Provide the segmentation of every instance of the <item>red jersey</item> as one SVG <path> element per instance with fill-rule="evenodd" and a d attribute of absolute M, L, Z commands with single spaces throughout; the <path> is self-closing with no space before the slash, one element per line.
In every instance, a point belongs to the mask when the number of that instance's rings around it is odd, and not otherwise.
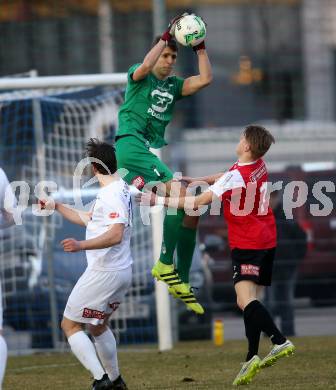
<path fill-rule="evenodd" d="M 245 164 L 237 162 L 213 185 L 209 189 L 222 199 L 224 211 L 224 217 L 228 226 L 228 235 L 230 248 L 249 249 L 268 249 L 276 246 L 276 226 L 274 217 L 268 201 L 267 187 L 268 173 L 264 161 L 260 159 L 257 161 Z"/>

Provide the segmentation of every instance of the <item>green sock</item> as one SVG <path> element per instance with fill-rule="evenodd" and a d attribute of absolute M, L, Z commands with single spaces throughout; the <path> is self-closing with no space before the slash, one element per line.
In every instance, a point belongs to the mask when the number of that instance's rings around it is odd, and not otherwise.
<path fill-rule="evenodd" d="M 189 274 L 192 262 L 193 255 L 196 243 L 196 235 L 197 229 L 189 228 L 182 226 L 181 227 L 179 232 L 179 236 L 177 244 L 177 271 L 181 280 L 185 283 L 189 283 Z"/>
<path fill-rule="evenodd" d="M 184 210 L 177 210 L 177 215 L 169 215 L 167 208 L 167 212 L 164 219 L 163 230 L 163 241 L 160 256 L 160 261 L 165 264 L 169 265 L 173 264 L 175 250 L 177 242 L 179 238 L 181 225 L 185 214 Z M 176 209 L 172 211 L 176 211 Z"/>

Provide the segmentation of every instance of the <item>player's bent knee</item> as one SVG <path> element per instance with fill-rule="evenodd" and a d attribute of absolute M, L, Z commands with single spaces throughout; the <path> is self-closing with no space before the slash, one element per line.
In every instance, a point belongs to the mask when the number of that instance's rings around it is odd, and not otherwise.
<path fill-rule="evenodd" d="M 97 337 L 104 333 L 107 329 L 107 326 L 105 324 L 95 325 L 89 324 L 88 327 L 88 329 L 90 333 L 93 337 Z"/>
<path fill-rule="evenodd" d="M 79 324 L 65 317 L 64 316 L 61 322 L 61 327 L 66 336 L 69 337 L 78 331 L 82 330 L 82 326 Z"/>

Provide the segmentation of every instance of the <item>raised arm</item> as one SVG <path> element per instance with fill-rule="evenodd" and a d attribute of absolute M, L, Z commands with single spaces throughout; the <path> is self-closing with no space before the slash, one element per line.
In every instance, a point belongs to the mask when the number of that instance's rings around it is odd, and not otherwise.
<path fill-rule="evenodd" d="M 164 32 L 159 41 L 147 54 L 144 59 L 142 63 L 134 72 L 132 76 L 133 81 L 138 81 L 143 79 L 151 72 L 153 68 L 167 44 L 167 42 L 173 38 L 176 24 L 178 20 L 182 18 L 186 13 L 179 15 L 172 19 L 169 24 L 167 30 Z"/>
<path fill-rule="evenodd" d="M 72 208 L 68 205 L 56 202 L 55 203 L 50 201 L 41 200 L 40 199 L 39 204 L 42 210 L 51 210 L 55 209 L 57 211 L 65 218 L 71 222 L 82 226 L 86 226 L 90 220 L 91 218 L 91 213 L 86 211 L 83 211 Z"/>
<path fill-rule="evenodd" d="M 69 205 L 62 204 L 60 203 L 56 203 L 55 206 L 55 210 L 56 210 L 65 218 L 71 222 L 82 226 L 86 226 L 90 220 L 91 218 L 91 213 L 86 211 L 83 211 L 71 208 Z"/>
<path fill-rule="evenodd" d="M 159 198 L 156 202 L 156 204 L 164 204 L 165 207 L 183 209 L 190 210 L 197 209 L 201 206 L 207 205 L 211 203 L 213 199 L 213 193 L 210 191 L 206 191 L 196 196 L 188 196 L 176 198 Z"/>
<path fill-rule="evenodd" d="M 187 209 L 191 210 L 196 209 L 201 206 L 206 205 L 211 203 L 213 199 L 213 193 L 210 191 L 206 191 L 196 196 L 169 197 L 159 197 L 154 193 L 143 193 L 136 195 L 136 201 L 142 206 L 148 206 L 163 205 L 166 207 L 180 209 Z"/>
<path fill-rule="evenodd" d="M 186 96 L 191 95 L 210 84 L 212 80 L 212 70 L 210 62 L 206 51 L 204 42 L 203 42 L 194 48 L 194 50 L 197 53 L 198 61 L 199 74 L 185 79 L 182 90 L 182 96 Z"/>
<path fill-rule="evenodd" d="M 225 173 L 221 172 L 219 173 L 218 173 L 206 176 L 193 178 L 193 177 L 186 176 L 182 176 L 181 180 L 184 181 L 189 184 L 193 184 L 197 185 L 197 183 L 205 182 L 206 183 L 210 185 L 214 184 L 218 179 L 224 175 L 224 174 Z"/>
<path fill-rule="evenodd" d="M 151 71 L 161 54 L 166 45 L 166 43 L 164 40 L 160 39 L 158 43 L 148 52 L 144 59 L 142 63 L 134 72 L 132 77 L 134 81 L 138 81 L 145 78 Z"/>
<path fill-rule="evenodd" d="M 196 196 L 170 197 L 159 197 L 152 193 L 143 193 L 136 196 L 137 202 L 144 206 L 164 205 L 166 207 L 184 209 L 196 209 L 201 206 L 209 204 L 213 201 L 214 197 L 220 198 L 228 191 L 238 188 L 246 187 L 244 180 L 238 170 L 233 170 L 222 174 L 220 178 L 206 191 Z"/>

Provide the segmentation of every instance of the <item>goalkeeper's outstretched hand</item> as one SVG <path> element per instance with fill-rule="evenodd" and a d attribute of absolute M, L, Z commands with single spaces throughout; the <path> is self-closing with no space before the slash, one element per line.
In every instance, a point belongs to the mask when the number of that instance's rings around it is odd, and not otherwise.
<path fill-rule="evenodd" d="M 205 41 L 203 40 L 202 42 L 197 45 L 193 47 L 193 49 L 195 53 L 199 50 L 204 50 L 206 48 L 205 45 Z M 206 27 L 207 27 L 207 24 L 202 17 L 198 15 L 198 16 L 203 22 Z"/>
<path fill-rule="evenodd" d="M 176 24 L 180 19 L 189 14 L 186 12 L 184 13 L 179 15 L 175 17 L 169 22 L 167 30 L 162 34 L 161 39 L 167 42 L 171 40 L 174 37 Z"/>

